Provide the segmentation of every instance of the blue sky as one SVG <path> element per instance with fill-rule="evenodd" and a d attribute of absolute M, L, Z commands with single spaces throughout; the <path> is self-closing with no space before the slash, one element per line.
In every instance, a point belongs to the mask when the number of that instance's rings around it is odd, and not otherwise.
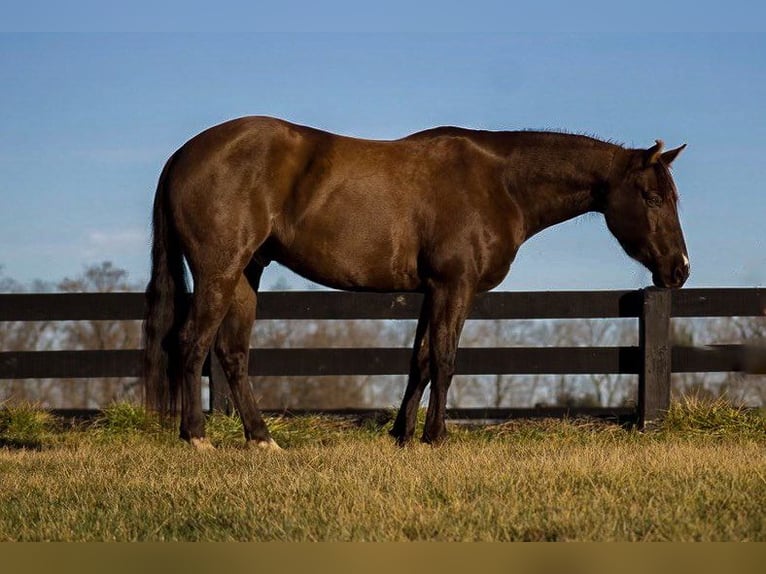
<path fill-rule="evenodd" d="M 670 147 L 688 143 L 673 172 L 681 195 L 681 215 L 693 267 L 688 286 L 749 286 L 766 284 L 766 194 L 764 189 L 766 146 L 766 33 L 660 32 L 511 33 L 498 31 L 490 33 L 200 33 L 0 34 L 0 262 L 6 275 L 23 282 L 39 279 L 53 281 L 80 273 L 85 265 L 108 259 L 129 271 L 132 280 L 143 283 L 148 277 L 150 209 L 156 181 L 165 159 L 190 136 L 213 124 L 241 115 L 266 114 L 350 135 L 388 139 L 440 124 L 489 129 L 567 129 L 646 148 L 660 137 Z M 624 255 L 599 216 L 592 215 L 547 230 L 524 245 L 502 289 L 596 289 L 640 287 L 651 283 L 650 275 Z M 273 265 L 263 281 L 266 289 L 282 278 L 295 288 L 304 288 L 306 282 Z M 497 21 L 513 17 L 513 7 L 500 9 Z"/>

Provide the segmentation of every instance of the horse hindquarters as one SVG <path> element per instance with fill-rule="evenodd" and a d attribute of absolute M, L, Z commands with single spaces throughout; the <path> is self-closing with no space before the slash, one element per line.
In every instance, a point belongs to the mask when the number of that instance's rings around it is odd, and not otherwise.
<path fill-rule="evenodd" d="M 211 189 L 204 197 L 205 202 L 192 205 L 202 205 L 204 209 L 178 210 L 187 220 L 193 216 L 195 221 L 185 221 L 178 225 L 186 258 L 194 279 L 194 287 L 189 312 L 179 336 L 181 375 L 181 438 L 194 442 L 205 437 L 203 412 L 201 401 L 201 375 L 204 362 L 219 329 L 223 327 L 221 364 L 229 366 L 228 378 L 235 388 L 235 396 L 239 397 L 243 421 L 249 424 L 253 438 L 269 438 L 248 390 L 242 389 L 246 382 L 246 351 L 242 350 L 249 343 L 249 331 L 254 319 L 255 293 L 258 284 L 251 288 L 244 274 L 254 255 L 269 235 L 268 215 L 264 209 L 248 210 L 243 216 L 242 208 L 229 201 L 237 195 L 224 189 Z M 195 228 L 207 231 L 201 239 L 190 231 Z M 243 359 L 230 358 L 226 352 L 230 348 Z M 211 206 L 210 201 L 216 201 L 217 205 Z M 199 193 L 193 199 L 202 199 Z M 245 374 L 240 374 L 244 365 Z"/>

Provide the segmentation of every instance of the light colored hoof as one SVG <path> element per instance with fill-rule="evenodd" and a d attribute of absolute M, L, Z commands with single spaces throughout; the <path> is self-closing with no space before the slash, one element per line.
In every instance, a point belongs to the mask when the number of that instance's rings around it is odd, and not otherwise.
<path fill-rule="evenodd" d="M 196 450 L 202 452 L 215 450 L 215 448 L 210 441 L 206 438 L 192 438 L 190 441 L 191 446 Z"/>
<path fill-rule="evenodd" d="M 246 443 L 248 448 L 274 452 L 280 452 L 284 450 L 272 439 L 266 440 L 251 440 Z"/>

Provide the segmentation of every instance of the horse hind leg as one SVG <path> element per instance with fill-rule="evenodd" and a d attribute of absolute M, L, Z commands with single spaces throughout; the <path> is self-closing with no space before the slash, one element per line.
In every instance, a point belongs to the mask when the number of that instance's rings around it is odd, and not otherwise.
<path fill-rule="evenodd" d="M 180 437 L 202 451 L 210 446 L 205 436 L 205 424 L 201 398 L 201 377 L 203 365 L 216 333 L 230 302 L 235 282 L 232 278 L 218 276 L 214 278 L 195 278 L 195 287 L 187 319 L 182 328 L 179 336 L 182 368 Z"/>
<path fill-rule="evenodd" d="M 256 314 L 257 292 L 263 267 L 253 261 L 238 280 L 230 307 L 220 326 L 215 344 L 215 350 L 228 381 L 235 406 L 242 420 L 247 445 L 268 450 L 282 450 L 271 437 L 249 384 L 248 371 L 250 337 Z"/>
<path fill-rule="evenodd" d="M 207 246 L 205 252 L 196 252 L 197 258 L 191 257 L 190 264 L 194 277 L 194 290 L 188 315 L 179 335 L 181 366 L 181 414 L 180 437 L 199 449 L 211 448 L 205 436 L 205 424 L 201 398 L 201 375 L 203 365 L 219 328 L 231 305 L 236 286 L 254 250 L 239 249 L 229 257 L 220 257 L 225 250 Z"/>

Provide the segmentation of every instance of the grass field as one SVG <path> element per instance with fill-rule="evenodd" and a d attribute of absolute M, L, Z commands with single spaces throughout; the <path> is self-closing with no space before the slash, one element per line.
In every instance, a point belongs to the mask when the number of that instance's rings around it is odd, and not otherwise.
<path fill-rule="evenodd" d="M 479 429 L 452 428 L 451 439 L 438 449 L 419 444 L 403 449 L 395 447 L 383 428 L 320 417 L 270 420 L 270 426 L 285 452 L 275 453 L 243 449 L 238 419 L 218 415 L 209 420 L 208 431 L 218 450 L 198 454 L 142 410 L 126 405 L 114 405 L 99 422 L 80 428 L 63 428 L 42 411 L 21 407 L 0 411 L 0 520 L 0 541 L 213 540 L 265 541 L 540 540 L 623 541 L 766 540 L 766 418 L 757 412 L 734 409 L 724 403 L 704 404 L 692 402 L 674 406 L 661 429 L 644 434 L 603 423 L 576 421 L 520 421 Z"/>

